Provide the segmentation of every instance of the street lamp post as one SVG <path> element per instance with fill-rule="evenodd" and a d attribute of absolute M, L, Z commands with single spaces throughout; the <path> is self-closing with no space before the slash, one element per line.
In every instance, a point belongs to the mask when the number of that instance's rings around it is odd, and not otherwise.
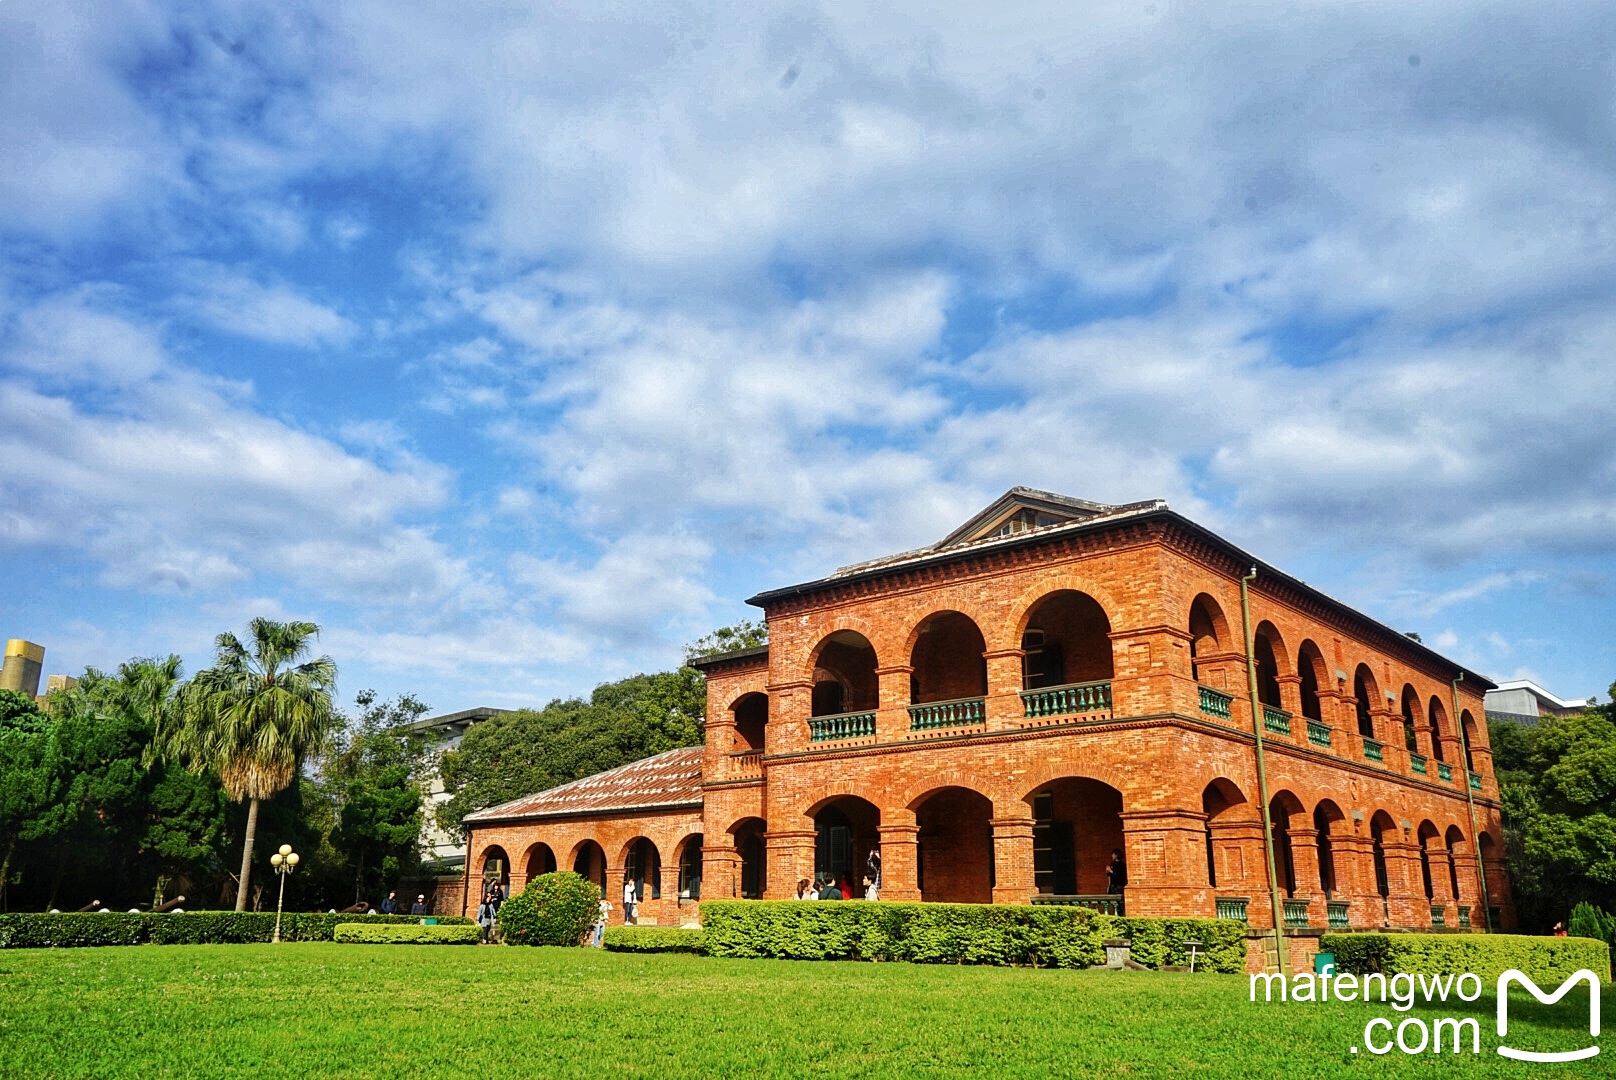
<path fill-rule="evenodd" d="M 293 870 L 301 858 L 289 844 L 283 844 L 276 853 L 272 854 L 270 860 L 273 869 L 280 877 L 280 885 L 277 906 L 277 914 L 273 937 L 273 943 L 280 943 L 281 922 L 286 878 Z"/>

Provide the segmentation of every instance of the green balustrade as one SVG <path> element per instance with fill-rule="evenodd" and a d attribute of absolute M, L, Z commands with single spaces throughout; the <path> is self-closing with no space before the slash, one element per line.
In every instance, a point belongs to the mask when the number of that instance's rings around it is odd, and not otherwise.
<path fill-rule="evenodd" d="M 1226 721 L 1231 720 L 1231 708 L 1233 696 L 1203 685 L 1199 686 L 1200 708 L 1202 712 Z"/>
<path fill-rule="evenodd" d="M 1327 725 L 1310 719 L 1307 723 L 1307 735 L 1309 743 L 1318 746 L 1327 748 L 1331 746 L 1331 728 Z"/>
<path fill-rule="evenodd" d="M 1084 907 L 1104 915 L 1124 916 L 1124 898 L 1122 894 L 1067 895 L 1055 894 L 1037 894 L 1032 897 L 1033 905 L 1070 906 Z"/>
<path fill-rule="evenodd" d="M 1379 763 L 1383 763 L 1383 744 L 1379 742 L 1369 739 L 1364 739 L 1364 754 L 1366 759 L 1373 762 Z"/>
<path fill-rule="evenodd" d="M 1419 754 L 1410 754 L 1410 762 L 1413 772 L 1422 775 L 1428 775 L 1427 758 Z"/>
<path fill-rule="evenodd" d="M 808 721 L 812 742 L 821 742 L 873 736 L 876 730 L 876 714 L 872 712 L 849 713 L 813 718 Z"/>
<path fill-rule="evenodd" d="M 1446 926 L 1445 913 L 1445 906 L 1433 904 L 1431 907 L 1431 925 L 1435 928 L 1441 928 Z"/>
<path fill-rule="evenodd" d="M 1216 917 L 1220 919 L 1228 919 L 1246 922 L 1249 898 L 1217 897 L 1215 901 L 1216 907 Z"/>
<path fill-rule="evenodd" d="M 1349 913 L 1349 902 L 1341 901 L 1327 901 L 1327 917 L 1328 927 L 1333 930 L 1345 930 L 1350 928 Z"/>
<path fill-rule="evenodd" d="M 985 719 L 984 697 L 976 697 L 940 702 L 935 702 L 909 706 L 910 728 L 917 731 L 981 724 Z"/>
<path fill-rule="evenodd" d="M 1451 766 L 1444 762 L 1439 762 L 1437 766 L 1438 776 L 1440 780 L 1451 782 L 1453 778 L 1453 772 Z"/>
<path fill-rule="evenodd" d="M 1469 772 L 1469 785 L 1472 790 L 1478 792 L 1482 790 L 1482 778 L 1480 774 L 1475 772 Z"/>
<path fill-rule="evenodd" d="M 1289 736 L 1291 732 L 1291 722 L 1292 714 L 1283 710 L 1264 704 L 1263 709 L 1264 729 L 1269 733 Z"/>
<path fill-rule="evenodd" d="M 1458 918 L 1458 925 L 1462 928 L 1469 928 L 1472 926 L 1471 919 L 1471 908 L 1468 906 L 1460 906 L 1457 908 Z"/>
<path fill-rule="evenodd" d="M 1111 709 L 1111 683 L 1107 680 L 1042 688 L 1021 692 L 1025 717 L 1030 719 L 1052 716 L 1107 712 Z"/>
<path fill-rule="evenodd" d="M 1286 929 L 1304 929 L 1310 925 L 1308 911 L 1309 901 L 1303 900 L 1288 899 L 1283 901 L 1283 916 Z"/>

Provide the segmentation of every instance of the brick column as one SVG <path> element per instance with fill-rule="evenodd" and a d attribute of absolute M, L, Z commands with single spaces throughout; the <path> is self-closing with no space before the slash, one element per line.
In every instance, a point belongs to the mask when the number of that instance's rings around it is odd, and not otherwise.
<path fill-rule="evenodd" d="M 1248 924 L 1255 928 L 1273 928 L 1267 885 L 1265 849 L 1261 822 L 1256 820 L 1237 820 L 1228 822 L 1216 821 L 1210 823 L 1217 874 L 1216 895 L 1248 898 Z"/>
<path fill-rule="evenodd" d="M 992 891 L 993 902 L 997 904 L 1029 904 L 1036 889 L 1033 852 L 1034 818 L 1022 816 L 996 817 L 991 820 L 995 865 L 995 884 Z"/>
<path fill-rule="evenodd" d="M 880 894 L 882 900 L 917 902 L 922 898 L 918 884 L 918 828 L 912 811 L 883 811 L 881 824 L 877 826 L 880 839 L 882 879 Z"/>
<path fill-rule="evenodd" d="M 1303 718 L 1300 689 L 1302 678 L 1301 674 L 1276 675 L 1280 696 L 1280 707 L 1289 712 L 1297 719 Z M 1305 731 L 1302 736 L 1305 740 Z"/>
<path fill-rule="evenodd" d="M 704 842 L 702 857 L 702 891 L 704 899 L 723 899 L 740 898 L 740 856 L 731 836 L 724 834 L 722 838 L 717 838 L 712 842 Z"/>
<path fill-rule="evenodd" d="M 1310 825 L 1305 827 L 1292 827 L 1286 831 L 1290 842 L 1294 875 L 1296 887 L 1292 899 L 1309 901 L 1308 915 L 1310 925 L 1325 926 L 1326 912 L 1324 892 L 1320 881 L 1318 840 L 1316 831 Z"/>
<path fill-rule="evenodd" d="M 895 665 L 877 668 L 875 673 L 878 679 L 877 740 L 881 742 L 902 740 L 909 731 L 910 678 L 915 668 L 909 665 Z"/>
<path fill-rule="evenodd" d="M 1424 896 L 1418 844 L 1397 839 L 1383 839 L 1389 891 L 1387 906 L 1392 927 L 1422 929 L 1429 927 L 1429 903 Z"/>
<path fill-rule="evenodd" d="M 805 679 L 766 686 L 769 697 L 770 714 L 766 737 L 770 753 L 806 749 L 810 744 L 810 733 L 807 725 L 812 709 L 812 682 Z"/>
<path fill-rule="evenodd" d="M 1426 851 L 1431 873 L 1432 889 L 1431 907 L 1442 906 L 1444 914 L 1444 925 L 1451 928 L 1458 925 L 1449 873 L 1449 851 L 1438 841 L 1435 846 L 1428 846 Z"/>
<path fill-rule="evenodd" d="M 1018 727 L 1026 714 L 1020 694 L 1023 682 L 1024 649 L 991 650 L 983 654 L 987 667 L 986 727 L 989 731 Z"/>
<path fill-rule="evenodd" d="M 1480 907 L 1481 903 L 1479 874 L 1480 870 L 1479 861 L 1472 852 L 1450 852 L 1460 889 L 1456 903 L 1472 907 L 1472 923 L 1479 928 L 1485 924 Z"/>
<path fill-rule="evenodd" d="M 1358 928 L 1381 927 L 1385 919 L 1375 872 L 1372 839 L 1358 831 L 1364 826 L 1358 821 L 1353 832 L 1331 833 L 1331 845 L 1335 863 L 1337 881 L 1336 898 L 1349 903 L 1348 916 L 1351 926 Z"/>
<path fill-rule="evenodd" d="M 1199 811 L 1171 810 L 1122 812 L 1128 880 L 1125 896 L 1127 914 L 1140 916 L 1209 915 L 1215 910 L 1211 888 L 1206 884 L 1204 842 L 1207 816 Z"/>
<path fill-rule="evenodd" d="M 765 831 L 766 864 L 765 898 L 773 900 L 792 899 L 795 895 L 796 883 L 801 879 L 813 880 L 816 833 L 811 829 Z"/>

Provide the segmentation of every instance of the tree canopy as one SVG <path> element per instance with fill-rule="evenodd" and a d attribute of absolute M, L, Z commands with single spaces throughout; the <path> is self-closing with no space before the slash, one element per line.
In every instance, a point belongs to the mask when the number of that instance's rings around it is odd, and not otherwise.
<path fill-rule="evenodd" d="M 447 831 L 462 836 L 461 819 L 467 814 L 678 747 L 699 745 L 705 710 L 705 681 L 699 672 L 685 666 L 676 671 L 636 676 L 598 686 L 588 699 L 554 699 L 541 710 L 520 710 L 486 720 L 468 730 L 457 749 L 442 756 L 439 772 L 451 798 L 438 809 L 438 823 Z"/>

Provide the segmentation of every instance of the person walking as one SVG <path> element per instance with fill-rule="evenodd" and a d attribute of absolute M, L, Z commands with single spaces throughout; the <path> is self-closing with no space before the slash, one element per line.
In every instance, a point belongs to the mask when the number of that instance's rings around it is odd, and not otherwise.
<path fill-rule="evenodd" d="M 638 897 L 635 884 L 632 878 L 625 877 L 622 899 L 623 900 L 625 925 L 637 925 Z"/>
<path fill-rule="evenodd" d="M 490 943 L 495 920 L 495 910 L 489 892 L 485 892 L 478 909 L 477 922 L 482 930 L 482 943 L 486 944 Z"/>
<path fill-rule="evenodd" d="M 609 902 L 603 896 L 598 905 L 597 918 L 592 931 L 591 943 L 592 947 L 603 947 L 603 938 L 611 908 Z"/>
<path fill-rule="evenodd" d="M 387 896 L 382 902 L 380 906 L 380 913 L 390 915 L 399 913 L 397 900 L 395 891 L 390 891 Z"/>

